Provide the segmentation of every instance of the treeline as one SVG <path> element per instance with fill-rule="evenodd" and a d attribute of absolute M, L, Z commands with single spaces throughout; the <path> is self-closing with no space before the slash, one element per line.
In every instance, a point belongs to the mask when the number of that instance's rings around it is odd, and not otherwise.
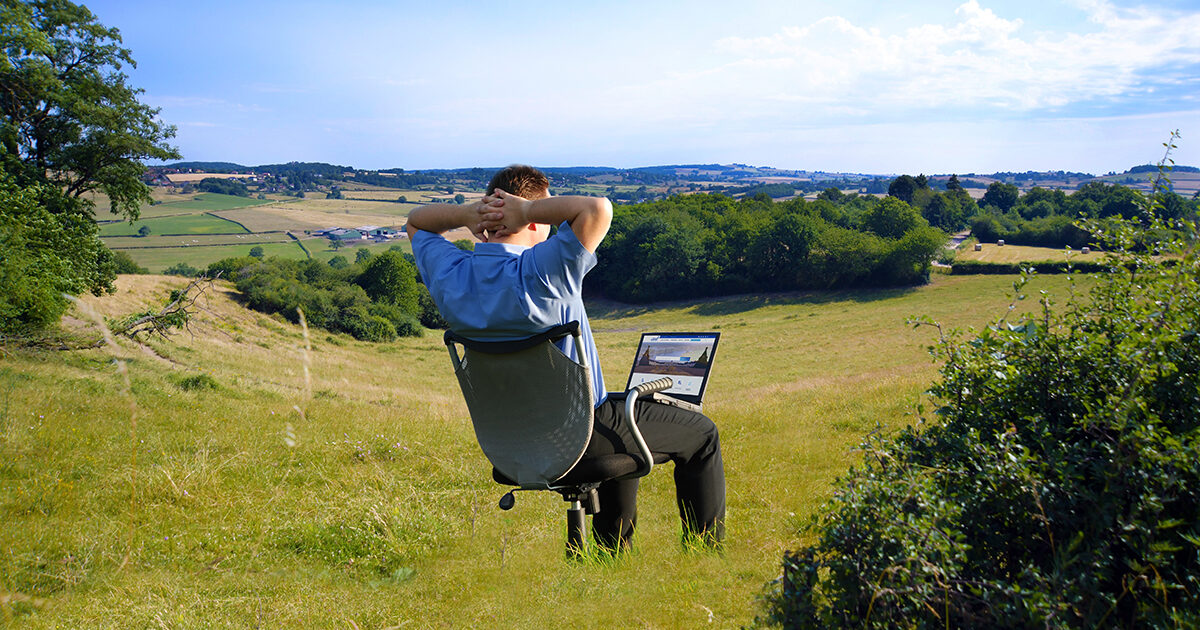
<path fill-rule="evenodd" d="M 1069 195 L 1062 191 L 1035 187 L 1022 195 L 1016 185 L 994 182 L 980 201 L 980 212 L 970 220 L 972 235 L 984 242 L 994 242 L 1003 238 L 1007 243 L 1035 246 L 1078 248 L 1092 243 L 1094 237 L 1074 225 L 1081 218 L 1101 219 L 1118 218 L 1132 219 L 1141 217 L 1144 212 L 1139 192 L 1121 185 L 1092 180 Z M 1200 209 L 1200 203 L 1173 193 L 1161 194 L 1161 218 L 1168 220 L 1195 217 Z"/>
<path fill-rule="evenodd" d="M 421 336 L 424 327 L 444 328 L 445 324 L 425 288 L 419 281 L 411 256 L 394 249 L 375 256 L 363 248 L 353 264 L 340 255 L 327 262 L 312 260 L 293 260 L 273 257 L 266 260 L 250 257 L 227 258 L 210 265 L 205 273 L 210 277 L 219 276 L 233 281 L 250 308 L 269 314 L 277 313 L 293 323 L 299 323 L 298 308 L 303 309 L 307 325 L 335 332 L 342 332 L 364 341 L 390 341 L 399 336 Z"/>
<path fill-rule="evenodd" d="M 640 302 L 765 291 L 911 285 L 927 281 L 931 261 L 946 240 L 944 232 L 930 225 L 915 208 L 899 199 L 849 196 L 807 202 L 801 198 L 776 203 L 764 194 L 738 200 L 716 193 L 672 197 L 666 200 L 615 208 L 611 231 L 598 250 L 601 263 L 587 278 L 587 291 L 621 301 Z"/>
<path fill-rule="evenodd" d="M 245 197 L 249 196 L 249 192 L 245 183 L 234 178 L 217 178 L 209 177 L 201 180 L 196 184 L 195 188 L 201 192 L 206 192 Z"/>

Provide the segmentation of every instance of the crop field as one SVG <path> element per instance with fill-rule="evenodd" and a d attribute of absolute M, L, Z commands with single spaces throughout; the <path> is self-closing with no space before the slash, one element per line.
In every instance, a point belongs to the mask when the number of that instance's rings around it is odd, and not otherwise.
<path fill-rule="evenodd" d="M 143 227 L 148 227 L 152 235 L 205 234 L 228 234 L 248 231 L 236 223 L 206 213 L 204 214 L 184 214 L 154 218 L 142 218 L 133 223 L 126 222 L 106 223 L 101 226 L 100 234 L 104 237 L 115 236 L 133 236 Z"/>
<path fill-rule="evenodd" d="M 801 527 L 830 495 L 832 480 L 860 459 L 854 447 L 870 431 L 890 432 L 908 423 L 936 371 L 925 350 L 937 333 L 905 324 L 909 316 L 926 315 L 951 326 L 982 326 L 1006 310 L 1009 277 L 937 275 L 930 285 L 908 289 L 752 296 L 640 306 L 590 304 L 602 366 L 611 389 L 623 384 L 640 331 L 720 329 L 722 335 L 706 409 L 721 430 L 728 484 L 728 541 L 720 554 L 681 549 L 669 463 L 642 480 L 635 550 L 615 559 L 564 560 L 563 501 L 543 493 L 520 493 L 514 510 L 502 513 L 494 503 L 504 493 L 478 449 L 438 332 L 379 345 L 296 326 L 242 308 L 224 283 L 205 299 L 189 333 L 110 348 L 69 352 L 0 349 L 0 578 L 0 590 L 23 595 L 6 609 L 19 627 L 459 627 L 537 628 L 564 627 L 736 628 L 750 623 L 757 612 L 756 598 L 778 573 L 782 552 L 805 541 Z M 83 300 L 104 317 L 118 317 L 160 303 L 182 280 L 151 276 L 122 276 L 115 294 Z M 67 322 L 81 340 L 96 338 L 96 327 L 83 312 L 73 312 Z M 1033 289 L 1065 295 L 1065 277 L 1037 277 Z M 123 359 L 128 382 L 112 363 Z"/>
<path fill-rule="evenodd" d="M 955 258 L 959 260 L 975 260 L 987 262 L 1008 263 L 1056 261 L 1072 260 L 1077 262 L 1082 261 L 1100 261 L 1104 257 L 1104 253 L 1093 250 L 1086 254 L 1078 250 L 1072 250 L 1057 248 L 1034 247 L 1008 244 L 1001 246 L 991 243 L 983 243 L 981 251 L 975 252 L 972 245 L 965 245 L 959 248 Z"/>

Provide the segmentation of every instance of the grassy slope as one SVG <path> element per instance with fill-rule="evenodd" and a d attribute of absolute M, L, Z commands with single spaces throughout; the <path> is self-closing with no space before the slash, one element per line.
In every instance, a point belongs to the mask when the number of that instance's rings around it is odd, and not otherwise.
<path fill-rule="evenodd" d="M 211 298 L 189 334 L 120 349 L 133 383 L 129 397 L 107 351 L 33 353 L 0 349 L 0 522 L 0 590 L 45 598 L 42 608 L 16 604 L 17 620 L 27 627 L 165 626 L 452 627 L 642 626 L 659 628 L 736 627 L 754 617 L 756 596 L 775 575 L 782 551 L 801 542 L 796 530 L 829 493 L 831 480 L 856 460 L 852 447 L 879 422 L 889 430 L 901 425 L 936 372 L 922 347 L 931 342 L 930 328 L 914 331 L 903 323 L 909 315 L 926 314 L 952 325 L 979 325 L 1003 311 L 1008 278 L 940 276 L 929 286 L 908 290 L 739 298 L 651 307 L 594 304 L 594 325 L 609 387 L 622 384 L 640 330 L 720 328 L 724 334 L 706 410 L 721 427 L 729 487 L 729 543 L 723 555 L 681 552 L 671 477 L 665 469 L 643 481 L 637 552 L 615 563 L 569 564 L 562 559 L 562 501 L 548 494 L 522 493 L 511 513 L 494 508 L 501 493 L 477 449 L 438 334 L 374 346 L 314 330 L 311 387 L 305 385 L 301 330 L 239 307 L 225 286 Z M 122 276 L 116 295 L 87 300 L 107 316 L 128 313 L 160 299 L 178 279 Z M 177 382 L 202 373 L 220 383 L 219 391 L 185 391 Z M 1038 278 L 1039 287 L 1061 295 L 1064 277 Z"/>

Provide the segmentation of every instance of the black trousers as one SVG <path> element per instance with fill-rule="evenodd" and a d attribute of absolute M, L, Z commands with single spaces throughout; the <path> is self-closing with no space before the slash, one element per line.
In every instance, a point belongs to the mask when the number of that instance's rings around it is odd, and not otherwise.
<path fill-rule="evenodd" d="M 715 545 L 724 538 L 725 496 L 725 480 L 717 427 L 709 418 L 699 413 L 643 399 L 637 403 L 635 416 L 638 427 L 651 451 L 657 455 L 665 455 L 673 462 L 676 496 L 685 536 L 697 536 L 702 543 Z M 602 484 L 598 489 L 600 509 L 593 517 L 593 533 L 598 544 L 614 549 L 629 545 L 636 525 L 638 478 Z M 611 397 L 595 411 L 594 433 L 584 456 L 637 452 L 637 447 L 625 426 L 624 400 Z"/>

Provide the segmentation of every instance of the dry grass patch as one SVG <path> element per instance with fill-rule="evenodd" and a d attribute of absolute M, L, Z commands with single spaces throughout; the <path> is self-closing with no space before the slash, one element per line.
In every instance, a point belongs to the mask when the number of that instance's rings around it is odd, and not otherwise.
<path fill-rule="evenodd" d="M 985 262 L 1004 263 L 1058 261 L 1070 260 L 1078 262 L 1084 261 L 1093 262 L 1098 262 L 1103 259 L 1105 253 L 1093 250 L 1086 254 L 1074 249 L 1037 247 L 1007 244 L 1000 246 L 993 243 L 983 243 L 980 251 L 974 251 L 973 246 L 960 247 L 955 258 L 959 260 L 973 260 Z"/>

